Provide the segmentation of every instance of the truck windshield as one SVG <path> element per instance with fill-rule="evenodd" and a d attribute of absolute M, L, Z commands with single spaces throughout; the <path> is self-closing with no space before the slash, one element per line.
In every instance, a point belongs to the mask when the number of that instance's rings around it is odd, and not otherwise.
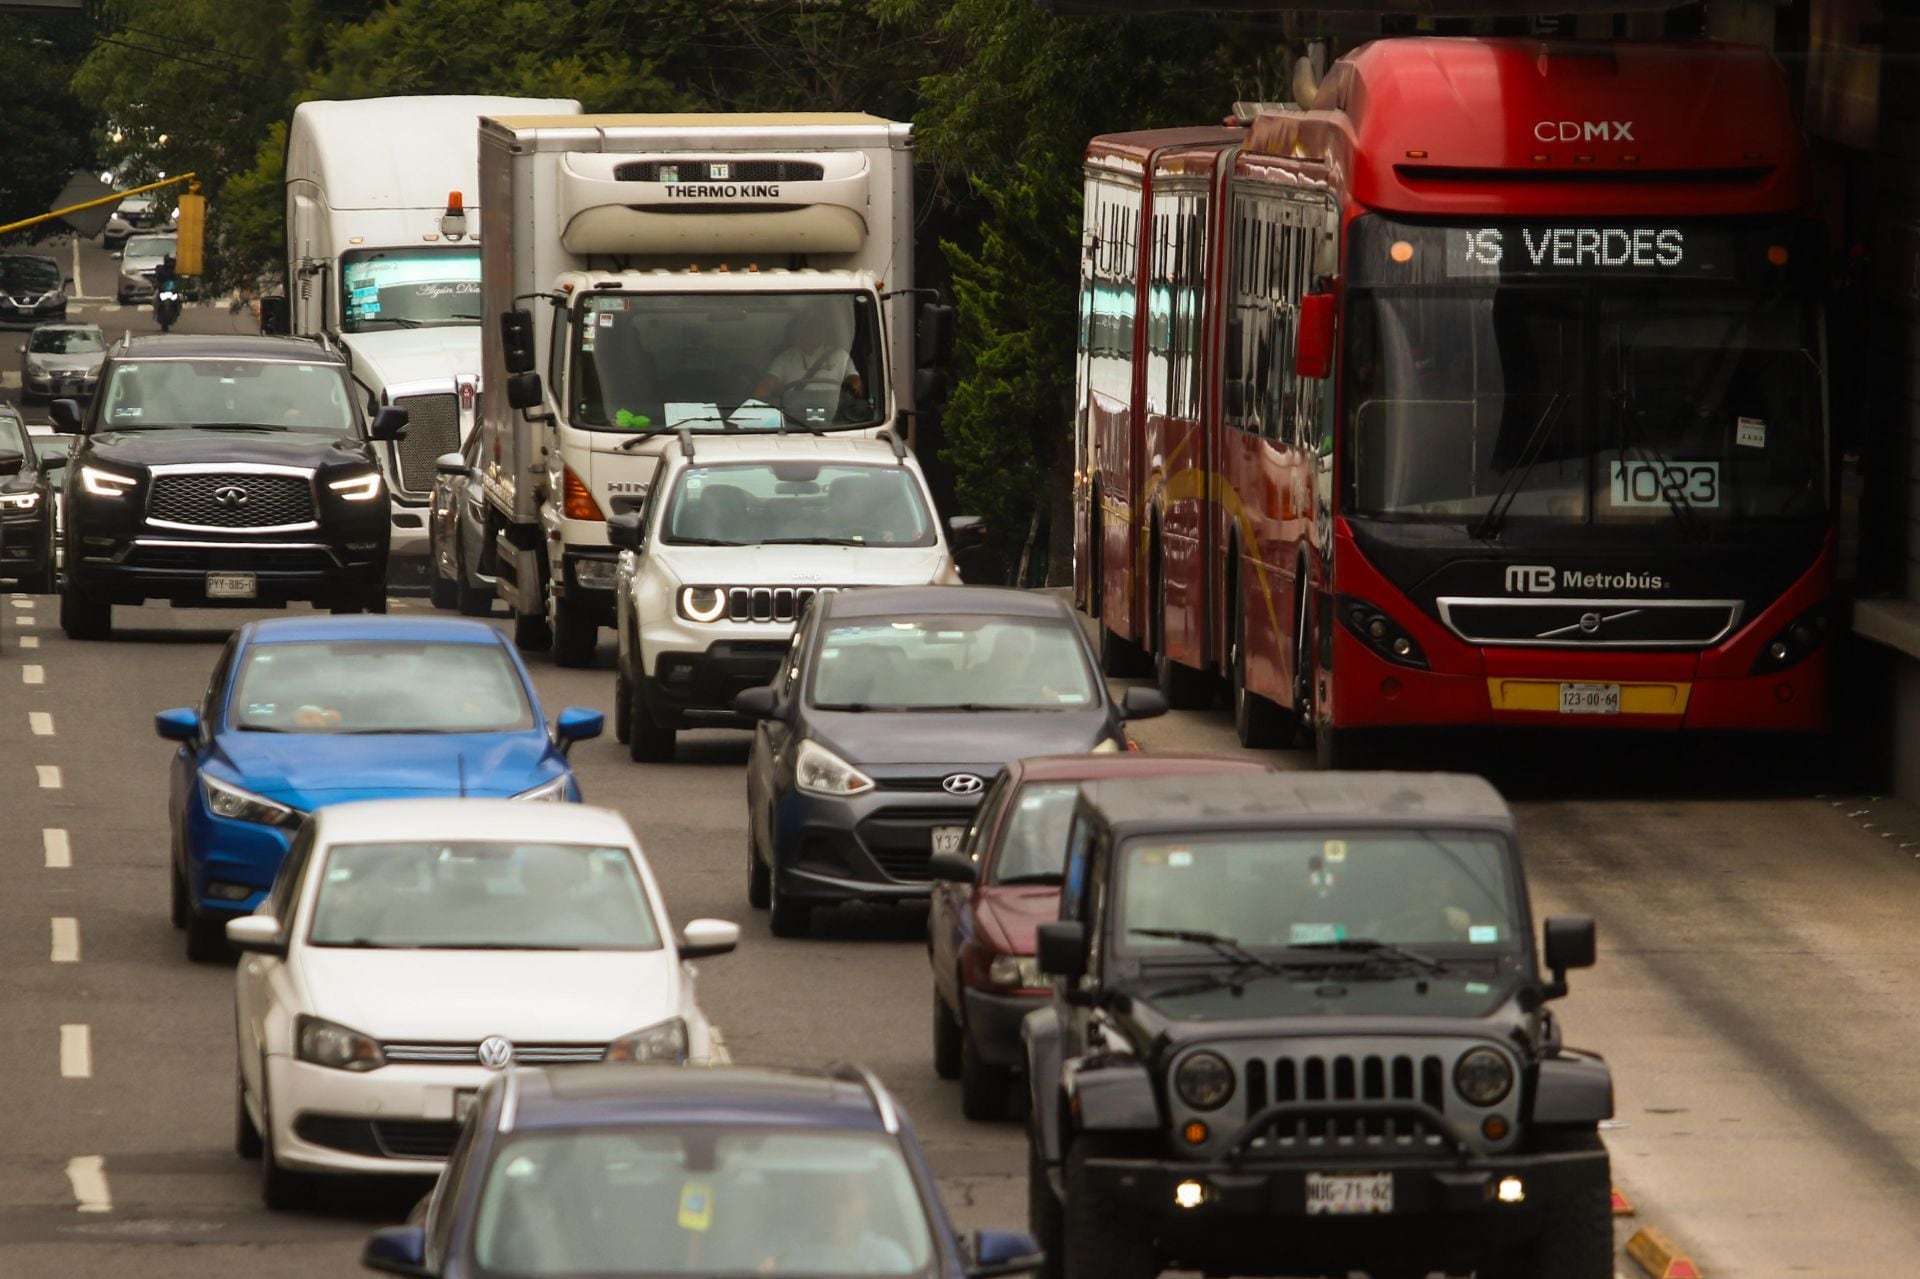
<path fill-rule="evenodd" d="M 579 303 L 572 341 L 569 402 L 572 424 L 583 429 L 631 432 L 654 428 L 777 430 L 784 424 L 825 430 L 881 425 L 887 405 L 875 295 L 869 292 L 835 292 L 660 294 L 595 293 Z"/>
<path fill-rule="evenodd" d="M 1710 524 L 1819 515 L 1825 508 L 1827 484 L 1821 321 L 1818 305 L 1784 268 L 1801 246 L 1790 226 L 1575 227 L 1513 223 L 1468 227 L 1405 224 L 1368 216 L 1353 224 L 1344 385 L 1347 490 L 1354 513 L 1392 520 L 1464 524 L 1485 536 L 1507 521 L 1661 525 L 1689 531 Z"/>
<path fill-rule="evenodd" d="M 348 333 L 443 325 L 476 325 L 480 318 L 480 260 L 478 248 L 457 248 L 356 251 L 342 257 L 342 328 Z"/>

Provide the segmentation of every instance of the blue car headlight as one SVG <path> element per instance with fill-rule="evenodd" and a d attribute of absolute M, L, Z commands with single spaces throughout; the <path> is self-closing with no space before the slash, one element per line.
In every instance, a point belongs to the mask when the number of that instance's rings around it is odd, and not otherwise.
<path fill-rule="evenodd" d="M 304 815 L 299 811 L 203 773 L 201 779 L 204 797 L 209 808 L 216 816 L 234 820 L 287 828 L 297 827 Z"/>
<path fill-rule="evenodd" d="M 514 795 L 510 798 L 517 800 L 560 802 L 568 802 L 569 775 L 563 774 L 555 779 Z"/>

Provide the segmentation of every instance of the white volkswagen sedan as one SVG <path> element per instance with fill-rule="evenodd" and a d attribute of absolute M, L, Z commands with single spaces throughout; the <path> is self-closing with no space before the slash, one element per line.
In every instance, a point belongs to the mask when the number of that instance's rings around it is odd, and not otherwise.
<path fill-rule="evenodd" d="M 674 936 L 655 879 L 630 827 L 614 812 L 587 807 L 466 799 L 367 802 L 320 808 L 302 825 L 262 908 L 228 924 L 228 939 L 243 952 L 236 983 L 238 1054 L 236 1144 L 241 1155 L 262 1158 L 263 1197 L 274 1208 L 296 1204 L 311 1173 L 434 1175 L 451 1149 L 473 1097 L 492 1073 L 514 1065 L 582 1062 L 707 1063 L 712 1053 L 712 1030 L 696 1002 L 691 959 L 728 952 L 738 943 L 738 925 L 711 919 L 694 920 Z"/>

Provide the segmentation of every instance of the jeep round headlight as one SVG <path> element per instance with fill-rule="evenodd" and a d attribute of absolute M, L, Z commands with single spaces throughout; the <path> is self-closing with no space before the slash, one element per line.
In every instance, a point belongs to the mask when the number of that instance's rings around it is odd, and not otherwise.
<path fill-rule="evenodd" d="M 1476 1048 L 1461 1056 L 1454 1069 L 1454 1087 L 1463 1099 L 1476 1106 L 1489 1107 L 1501 1101 L 1509 1092 L 1513 1083 L 1513 1070 L 1505 1055 L 1489 1048 Z"/>
<path fill-rule="evenodd" d="M 1224 1105 L 1233 1095 L 1235 1084 L 1233 1070 L 1219 1054 L 1203 1051 L 1188 1056 L 1176 1070 L 1174 1080 L 1177 1093 L 1188 1105 L 1199 1110 L 1214 1110 Z"/>

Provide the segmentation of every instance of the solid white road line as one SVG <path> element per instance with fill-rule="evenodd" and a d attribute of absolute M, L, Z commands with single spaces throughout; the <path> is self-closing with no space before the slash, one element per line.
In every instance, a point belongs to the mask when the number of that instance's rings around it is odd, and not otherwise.
<path fill-rule="evenodd" d="M 63 1024 L 60 1028 L 60 1055 L 61 1075 L 66 1078 L 92 1078 L 92 1064 L 89 1027 L 84 1024 Z"/>
<path fill-rule="evenodd" d="M 44 667 L 37 664 L 24 664 L 21 669 L 23 683 L 29 685 L 43 685 L 45 681 Z"/>
<path fill-rule="evenodd" d="M 84 296 L 85 292 L 81 263 L 80 244 L 80 237 L 76 235 L 70 239 L 72 263 L 72 278 L 75 291 L 74 296 Z"/>
<path fill-rule="evenodd" d="M 99 1156 L 74 1157 L 68 1161 L 66 1171 L 77 1205 L 77 1210 L 83 1212 L 111 1212 L 112 1203 L 104 1168 L 104 1159 Z"/>
<path fill-rule="evenodd" d="M 37 736 L 53 736 L 55 732 L 53 717 L 50 712 L 34 711 L 29 713 L 29 717 L 31 732 Z"/>
<path fill-rule="evenodd" d="M 22 649 L 37 649 L 40 645 L 40 640 L 38 636 L 29 634 L 24 634 L 19 637 L 18 643 Z"/>
<path fill-rule="evenodd" d="M 61 789 L 64 784 L 59 765 L 35 765 L 40 788 L 47 789 Z"/>
<path fill-rule="evenodd" d="M 44 828 L 43 833 L 44 863 L 47 868 L 60 869 L 70 868 L 72 863 L 69 833 L 64 828 Z"/>
<path fill-rule="evenodd" d="M 51 921 L 52 944 L 51 949 L 51 963 L 77 963 L 80 958 L 80 938 L 77 917 L 53 917 Z"/>

